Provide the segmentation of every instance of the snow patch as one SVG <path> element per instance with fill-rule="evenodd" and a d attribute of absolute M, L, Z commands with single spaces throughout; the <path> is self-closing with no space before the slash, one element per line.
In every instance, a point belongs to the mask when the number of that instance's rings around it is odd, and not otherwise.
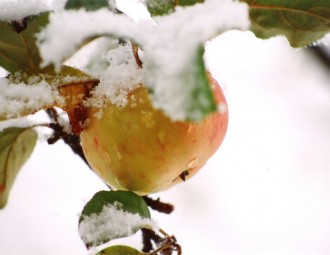
<path fill-rule="evenodd" d="M 174 120 L 186 120 L 186 111 L 191 103 L 190 96 L 193 89 L 194 77 L 186 77 L 187 73 L 195 72 L 186 68 L 192 66 L 197 50 L 208 40 L 226 31 L 234 29 L 245 30 L 249 28 L 248 8 L 247 4 L 226 0 L 208 0 L 203 3 L 188 7 L 177 7 L 175 12 L 166 16 L 158 17 L 154 20 L 135 22 L 127 16 L 115 14 L 106 9 L 101 9 L 94 12 L 87 12 L 83 10 L 75 11 L 64 11 L 50 14 L 50 23 L 38 36 L 43 65 L 54 63 L 58 69 L 63 60 L 74 53 L 77 47 L 88 38 L 107 35 L 120 38 L 128 38 L 139 44 L 144 52 L 143 58 L 145 62 L 143 76 L 144 85 L 153 91 L 153 102 L 155 107 L 161 109 Z M 130 75 L 130 80 L 135 74 L 140 76 L 141 72 L 133 72 L 129 65 L 122 65 L 120 72 Z M 66 39 L 65 44 L 58 41 L 59 36 Z M 127 79 L 126 75 L 120 75 L 120 79 Z M 125 98 L 119 96 L 117 103 Z M 118 84 L 125 84 L 117 80 Z M 127 67 L 126 72 L 123 67 Z"/>
<path fill-rule="evenodd" d="M 330 47 L 330 33 L 327 34 L 322 38 L 318 41 L 317 40 L 316 44 L 322 44 L 328 47 Z"/>
<path fill-rule="evenodd" d="M 17 21 L 21 20 L 26 17 L 32 15 L 36 15 L 42 12 L 48 11 L 52 8 L 51 7 L 50 1 L 42 0 L 1 0 L 0 3 L 0 21 Z"/>
<path fill-rule="evenodd" d="M 29 85 L 22 83 L 11 83 L 5 78 L 0 78 L 0 116 L 7 118 L 14 118 L 19 117 L 26 112 L 30 113 L 55 104 L 56 103 L 63 103 L 64 99 L 60 96 L 58 91 L 53 87 L 49 85 L 46 81 L 41 81 L 38 83 L 33 85 Z"/>
<path fill-rule="evenodd" d="M 75 53 L 76 48 L 84 41 L 95 36 L 110 35 L 120 38 L 121 37 L 128 38 L 132 37 L 135 38 L 139 32 L 137 24 L 128 17 L 127 16 L 115 14 L 105 8 L 104 8 L 94 12 L 88 12 L 82 9 L 76 11 L 74 10 L 59 11 L 59 12 L 50 14 L 49 19 L 49 23 L 44 30 L 39 33 L 38 37 L 40 54 L 41 54 L 43 61 L 42 66 L 46 66 L 49 64 L 54 63 L 59 70 L 63 60 Z M 65 38 L 65 43 L 59 42 L 59 38 Z"/>
<path fill-rule="evenodd" d="M 135 214 L 123 211 L 121 202 L 116 202 L 113 204 L 109 204 L 104 206 L 102 210 L 99 214 L 94 213 L 89 216 L 83 218 L 83 220 L 79 226 L 79 232 L 82 239 L 85 243 L 92 244 L 92 246 L 97 246 L 101 244 L 106 240 L 111 240 L 116 238 L 129 236 L 134 234 L 138 229 L 143 228 L 147 228 L 155 230 L 158 230 L 158 226 L 153 220 L 146 218 L 142 218 L 139 214 Z"/>
<path fill-rule="evenodd" d="M 105 71 L 99 74 L 100 83 L 95 89 L 92 94 L 92 96 L 86 103 L 87 106 L 91 106 L 96 107 L 101 109 L 105 102 L 109 102 L 114 105 L 118 107 L 124 107 L 128 102 L 127 96 L 129 92 L 136 88 L 137 86 L 142 84 L 143 80 L 143 74 L 142 69 L 138 67 L 135 61 L 130 44 L 121 45 L 117 48 L 109 51 L 103 58 L 108 61 L 110 65 Z M 96 114 L 99 116 L 100 118 L 100 114 Z M 101 111 L 97 112 L 101 113 Z"/>

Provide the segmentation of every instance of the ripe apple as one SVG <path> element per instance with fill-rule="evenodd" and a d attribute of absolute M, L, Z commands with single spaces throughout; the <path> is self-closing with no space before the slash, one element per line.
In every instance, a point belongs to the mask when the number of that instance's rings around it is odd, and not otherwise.
<path fill-rule="evenodd" d="M 215 112 L 199 123 L 173 121 L 160 110 L 154 108 L 148 96 L 147 88 L 140 86 L 128 93 L 128 104 L 123 107 L 118 107 L 110 103 L 105 104 L 101 118 L 94 116 L 96 110 L 92 108 L 88 110 L 89 119 L 85 128 L 80 135 L 84 153 L 91 167 L 111 188 L 122 190 L 129 190 L 144 195 L 166 189 L 177 183 L 194 175 L 216 151 L 222 143 L 227 129 L 228 119 L 228 114 L 227 110 Z M 223 105 L 227 108 L 225 97 L 219 85 L 213 78 L 209 76 L 216 102 Z"/>

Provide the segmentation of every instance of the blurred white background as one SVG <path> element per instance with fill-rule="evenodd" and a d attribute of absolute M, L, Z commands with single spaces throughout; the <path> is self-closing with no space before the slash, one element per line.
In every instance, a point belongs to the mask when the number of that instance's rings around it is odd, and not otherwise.
<path fill-rule="evenodd" d="M 230 32 L 209 43 L 206 54 L 209 68 L 222 86 L 228 99 L 230 118 L 228 133 L 221 148 L 198 175 L 188 182 L 153 196 L 174 204 L 176 208 L 172 215 L 162 215 L 154 213 L 154 217 L 162 228 L 176 237 L 183 248 L 183 254 L 262 255 L 327 255 L 330 251 L 330 73 L 305 51 L 291 48 L 285 39 L 279 38 L 264 41 L 255 38 L 251 33 Z M 60 143 L 50 146 L 41 141 L 18 177 L 6 208 L 0 211 L 0 254 L 9 255 L 79 255 L 88 254 L 77 232 L 78 217 L 83 206 L 94 193 L 106 187 L 102 183 L 69 148 Z"/>

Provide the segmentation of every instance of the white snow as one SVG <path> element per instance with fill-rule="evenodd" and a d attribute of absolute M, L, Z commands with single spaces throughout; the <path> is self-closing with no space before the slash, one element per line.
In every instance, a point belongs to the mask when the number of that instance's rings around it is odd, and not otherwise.
<path fill-rule="evenodd" d="M 188 67 L 194 68 L 193 62 L 198 48 L 206 41 L 226 31 L 235 29 L 244 30 L 249 29 L 248 9 L 247 5 L 229 0 L 209 0 L 204 3 L 185 8 L 179 7 L 170 15 L 157 18 L 154 22 L 147 21 L 135 22 L 126 16 L 115 14 L 106 9 L 102 9 L 95 12 L 87 12 L 83 10 L 75 11 L 64 11 L 50 14 L 50 23 L 39 35 L 40 51 L 45 65 L 53 62 L 58 69 L 65 59 L 73 54 L 78 46 L 86 39 L 96 36 L 108 35 L 123 38 L 129 38 L 138 43 L 144 52 L 144 84 L 154 90 L 153 99 L 154 106 L 163 110 L 173 119 L 178 120 L 186 119 L 186 111 L 191 91 L 194 87 L 188 85 L 193 84 L 192 77 L 186 77 L 186 73 L 195 72 Z M 65 43 L 59 42 L 59 38 L 66 38 Z M 115 79 L 109 78 L 108 83 L 112 83 Z M 132 70 L 128 69 L 127 74 Z"/>
<path fill-rule="evenodd" d="M 37 111 L 48 106 L 51 106 L 57 103 L 61 104 L 63 102 L 63 98 L 59 95 L 58 91 L 54 89 L 54 87 L 50 86 L 47 82 L 43 81 L 33 85 L 27 85 L 23 83 L 11 83 L 5 78 L 0 78 L 0 117 L 11 118 L 19 117 L 25 113 L 29 113 Z"/>
<path fill-rule="evenodd" d="M 20 20 L 26 17 L 31 15 L 35 15 L 45 11 L 47 11 L 51 9 L 50 1 L 44 0 L 1 0 L 0 3 L 0 21 L 5 21 Z"/>
<path fill-rule="evenodd" d="M 97 77 L 101 80 L 99 84 L 96 88 L 91 99 L 86 102 L 87 105 L 93 105 L 91 106 L 102 108 L 104 102 L 110 102 L 118 107 L 124 107 L 127 103 L 127 97 L 128 93 L 142 83 L 143 78 L 143 74 L 142 69 L 137 66 L 134 57 L 132 53 L 131 44 L 121 45 L 117 48 L 109 51 L 104 57 L 110 64 L 108 68 Z"/>
<path fill-rule="evenodd" d="M 146 218 L 142 218 L 139 214 L 135 214 L 123 211 L 121 202 L 116 202 L 113 204 L 105 205 L 103 208 L 101 213 L 97 214 L 94 213 L 87 217 L 84 217 L 83 221 L 79 224 L 79 231 L 80 235 L 84 242 L 96 246 L 100 245 L 105 240 L 111 240 L 116 238 L 129 236 L 134 234 L 138 230 L 141 228 L 147 228 L 157 230 L 158 228 L 157 224 L 153 220 Z"/>
<path fill-rule="evenodd" d="M 131 36 L 134 37 L 138 35 L 138 25 L 126 16 L 121 15 L 117 15 L 106 9 L 101 9 L 94 12 L 86 12 L 84 9 L 76 11 L 63 11 L 56 13 L 52 13 L 49 18 L 50 22 L 48 26 L 38 36 L 40 43 L 40 53 L 43 59 L 43 65 L 46 66 L 51 63 L 54 63 L 58 69 L 59 68 L 63 60 L 74 54 L 77 47 L 85 40 L 92 37 L 110 34 L 114 36 L 127 38 Z M 59 34 L 61 38 L 65 38 L 65 43 L 59 40 Z"/>
<path fill-rule="evenodd" d="M 330 46 L 330 33 L 327 34 L 317 42 L 315 43 L 318 44 L 324 44 L 326 46 Z"/>

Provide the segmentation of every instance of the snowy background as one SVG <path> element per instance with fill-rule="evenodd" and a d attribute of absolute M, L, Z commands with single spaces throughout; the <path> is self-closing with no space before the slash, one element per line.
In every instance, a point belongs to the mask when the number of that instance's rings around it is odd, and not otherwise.
<path fill-rule="evenodd" d="M 230 114 L 229 129 L 222 147 L 195 178 L 170 190 L 154 195 L 174 204 L 176 208 L 172 216 L 153 214 L 160 226 L 170 234 L 174 234 L 183 248 L 183 254 L 264 255 L 316 255 L 327 255 L 330 250 L 330 156 L 330 73 L 304 50 L 292 49 L 283 37 L 264 41 L 257 39 L 249 32 L 228 32 L 208 44 L 206 55 L 209 68 L 222 86 L 227 97 Z M 78 235 L 77 225 L 79 214 L 85 204 L 95 192 L 105 188 L 102 183 L 69 148 L 60 143 L 52 147 L 41 141 L 18 177 L 6 208 L 0 211 L 0 255 L 33 255 L 37 254 L 54 255 L 83 255 L 88 253 Z M 133 240 L 134 244 L 139 244 L 138 238 Z"/>

